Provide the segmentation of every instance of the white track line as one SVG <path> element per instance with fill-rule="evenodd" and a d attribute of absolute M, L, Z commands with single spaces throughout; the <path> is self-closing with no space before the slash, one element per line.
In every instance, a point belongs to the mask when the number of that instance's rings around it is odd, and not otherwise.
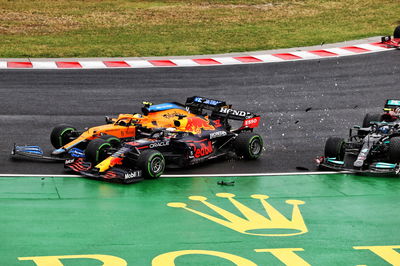
<path fill-rule="evenodd" d="M 274 173 L 255 173 L 249 174 L 251 173 L 241 174 L 193 174 L 171 175 L 162 175 L 162 177 L 250 177 L 271 176 L 282 176 L 293 175 L 291 176 L 298 175 L 319 175 L 342 174 L 348 174 L 352 172 L 345 171 L 339 172 L 329 171 L 309 172 L 305 171 L 303 172 L 296 172 Z M 47 174 L 43 175 L 37 174 L 0 174 L 0 177 L 83 177 L 79 175 L 55 175 Z"/>

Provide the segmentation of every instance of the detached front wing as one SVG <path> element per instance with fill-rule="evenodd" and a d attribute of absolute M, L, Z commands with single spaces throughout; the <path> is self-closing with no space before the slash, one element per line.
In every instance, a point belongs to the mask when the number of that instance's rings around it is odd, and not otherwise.
<path fill-rule="evenodd" d="M 385 37 L 381 37 L 381 43 L 385 45 L 389 48 L 395 48 L 400 49 L 400 38 L 393 38 L 390 36 L 383 36 Z"/>
<path fill-rule="evenodd" d="M 97 168 L 93 167 L 92 163 L 86 161 L 82 158 L 75 158 L 77 159 L 65 160 L 65 168 L 69 169 L 82 175 L 88 177 L 99 180 L 128 184 L 135 183 L 143 180 L 142 174 L 142 170 L 131 169 L 119 167 L 113 167 L 106 171 L 100 173 Z"/>
<path fill-rule="evenodd" d="M 43 160 L 54 161 L 63 161 L 67 158 L 62 157 L 48 156 L 45 155 L 41 147 L 32 145 L 15 145 L 14 143 L 14 146 L 11 152 L 11 156 L 21 156 L 27 158 Z"/>
<path fill-rule="evenodd" d="M 356 174 L 362 175 L 387 177 L 400 176 L 400 164 L 393 164 L 381 162 L 376 162 L 371 164 L 365 169 L 358 169 L 350 166 L 343 161 L 336 160 L 335 158 L 319 157 L 316 160 L 317 165 L 320 170 L 326 170 L 346 172 L 350 172 Z"/>

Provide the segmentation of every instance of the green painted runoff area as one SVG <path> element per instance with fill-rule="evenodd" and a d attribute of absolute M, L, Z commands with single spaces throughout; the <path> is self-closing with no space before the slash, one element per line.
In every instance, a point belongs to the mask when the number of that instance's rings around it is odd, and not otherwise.
<path fill-rule="evenodd" d="M 239 257 L 258 265 L 285 265 L 284 260 L 290 260 L 289 252 L 281 258 L 270 251 L 259 251 L 260 249 L 275 250 L 291 249 L 296 260 L 312 265 L 391 265 L 388 261 L 366 248 L 353 248 L 376 246 L 400 246 L 400 179 L 355 176 L 345 174 L 313 175 L 302 175 L 238 177 L 190 177 L 162 178 L 129 185 L 115 184 L 74 177 L 0 177 L 0 265 L 15 265 L 28 266 L 37 265 L 30 257 L 59 256 L 71 255 L 72 257 L 60 259 L 61 265 L 71 266 L 80 265 L 103 265 L 101 261 L 91 258 L 71 258 L 76 255 L 101 254 L 121 258 L 129 265 L 151 265 L 156 257 L 166 262 L 158 265 L 169 265 L 166 258 L 185 250 L 189 255 L 177 256 L 174 264 L 178 266 L 185 265 L 236 265 L 233 261 Z M 245 228 L 260 235 L 245 234 L 223 224 L 231 214 L 237 218 L 234 226 Z M 240 210 L 245 211 L 251 209 L 264 217 L 257 221 L 247 222 Z M 292 219 L 294 205 L 288 204 L 286 200 L 302 201 Z M 234 186 L 220 186 L 217 181 L 235 181 Z M 399 249 L 395 247 L 390 258 L 396 260 Z M 226 258 L 215 255 L 211 251 L 228 254 Z M 284 236 L 265 236 L 273 231 Z M 299 231 L 302 221 L 308 230 Z M 193 250 L 203 250 L 205 254 L 194 254 Z M 284 235 L 289 232 L 299 232 L 299 235 Z M 279 220 L 279 213 L 287 218 Z M 173 201 L 175 207 L 166 206 Z M 263 206 L 266 201 L 270 209 Z M 259 195 L 269 195 L 268 199 Z M 212 211 L 211 206 L 219 207 Z M 257 217 L 254 213 L 248 216 Z"/>

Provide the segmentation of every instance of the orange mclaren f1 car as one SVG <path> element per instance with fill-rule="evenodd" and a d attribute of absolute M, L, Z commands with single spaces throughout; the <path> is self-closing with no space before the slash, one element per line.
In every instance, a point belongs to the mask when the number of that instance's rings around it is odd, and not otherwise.
<path fill-rule="evenodd" d="M 195 116 L 186 110 L 185 106 L 178 103 L 173 102 L 154 105 L 145 101 L 142 110 L 143 114 L 121 114 L 116 118 L 112 118 L 106 117 L 106 124 L 90 128 L 84 131 L 78 131 L 75 127 L 65 124 L 60 124 L 53 129 L 50 135 L 50 139 L 51 143 L 55 149 L 49 156 L 45 155 L 41 147 L 38 146 L 26 145 L 19 146 L 14 144 L 11 154 L 21 156 L 38 159 L 57 160 L 61 161 L 73 157 L 85 157 L 84 151 L 90 141 L 100 138 L 104 140 L 111 145 L 118 145 L 122 141 L 126 141 L 136 139 L 137 137 L 150 134 L 153 129 L 162 128 L 169 128 L 174 126 L 174 120 L 180 116 L 190 117 Z"/>

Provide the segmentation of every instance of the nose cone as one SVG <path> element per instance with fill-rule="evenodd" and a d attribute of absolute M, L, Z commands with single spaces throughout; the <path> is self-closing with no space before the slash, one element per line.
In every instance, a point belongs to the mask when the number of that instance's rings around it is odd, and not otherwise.
<path fill-rule="evenodd" d="M 354 164 L 355 167 L 362 167 L 363 165 L 363 161 L 361 160 L 356 160 Z"/>
<path fill-rule="evenodd" d="M 57 149 L 52 152 L 52 155 L 60 155 L 66 152 L 66 149 L 60 148 L 62 149 Z"/>
<path fill-rule="evenodd" d="M 111 156 L 101 162 L 95 166 L 99 171 L 100 172 L 104 172 L 110 168 L 111 166 L 112 168 L 111 164 L 111 160 L 112 161 L 114 157 Z"/>

